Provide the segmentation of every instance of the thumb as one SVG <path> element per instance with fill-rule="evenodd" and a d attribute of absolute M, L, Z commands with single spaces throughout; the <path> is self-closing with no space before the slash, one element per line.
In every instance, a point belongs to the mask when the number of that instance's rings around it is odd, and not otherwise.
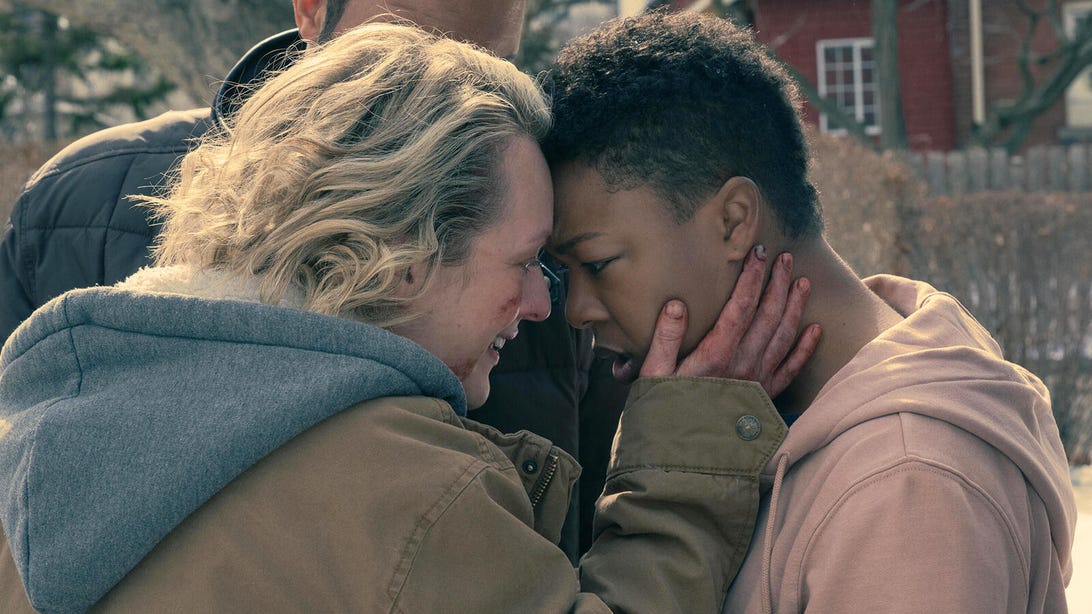
<path fill-rule="evenodd" d="M 687 313 L 685 305 L 682 301 L 674 299 L 668 301 L 662 310 L 657 320 L 650 347 L 642 366 L 640 373 L 640 377 L 656 377 L 671 376 L 675 374 L 677 367 L 678 356 L 687 325 Z"/>

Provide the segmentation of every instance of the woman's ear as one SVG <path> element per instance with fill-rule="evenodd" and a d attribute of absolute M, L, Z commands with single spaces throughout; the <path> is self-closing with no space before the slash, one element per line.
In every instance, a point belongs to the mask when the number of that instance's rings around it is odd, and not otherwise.
<path fill-rule="evenodd" d="M 422 264 L 416 264 L 405 268 L 401 273 L 401 278 L 396 291 L 396 295 L 404 298 L 413 296 L 420 291 L 420 285 L 424 278 L 424 270 Z"/>
<path fill-rule="evenodd" d="M 326 0 L 293 0 L 295 19 L 301 38 L 311 43 L 316 42 L 323 29 L 326 15 Z"/>
<path fill-rule="evenodd" d="M 753 181 L 745 177 L 738 176 L 728 179 L 700 211 L 699 215 L 703 217 L 702 224 L 708 224 L 717 234 L 714 240 L 720 240 L 720 248 L 724 250 L 728 261 L 743 261 L 758 239 L 761 197 L 758 187 Z"/>

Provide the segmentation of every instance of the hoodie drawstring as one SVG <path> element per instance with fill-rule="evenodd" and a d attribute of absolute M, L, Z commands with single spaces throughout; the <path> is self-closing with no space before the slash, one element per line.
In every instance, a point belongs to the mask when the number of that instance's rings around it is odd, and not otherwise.
<path fill-rule="evenodd" d="M 762 593 L 762 610 L 764 614 L 772 614 L 772 589 L 770 573 L 773 543 L 773 534 L 779 501 L 779 495 L 783 479 L 788 463 L 788 453 L 779 456 L 778 463 L 773 484 L 769 509 L 764 538 L 761 579 Z"/>

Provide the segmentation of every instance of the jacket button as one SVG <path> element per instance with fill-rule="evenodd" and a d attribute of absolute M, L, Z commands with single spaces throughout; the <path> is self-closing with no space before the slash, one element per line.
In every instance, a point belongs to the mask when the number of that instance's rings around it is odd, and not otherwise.
<path fill-rule="evenodd" d="M 538 469 L 538 463 L 535 461 L 530 459 L 524 461 L 521 466 L 523 471 L 528 474 L 534 474 Z"/>
<path fill-rule="evenodd" d="M 736 430 L 739 437 L 745 441 L 751 441 L 759 437 L 762 427 L 760 420 L 756 417 L 752 415 L 745 415 L 738 419 L 736 425 Z"/>

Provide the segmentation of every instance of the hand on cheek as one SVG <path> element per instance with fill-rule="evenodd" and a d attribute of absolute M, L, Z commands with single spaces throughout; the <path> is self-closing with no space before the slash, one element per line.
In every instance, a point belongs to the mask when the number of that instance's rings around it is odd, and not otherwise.
<path fill-rule="evenodd" d="M 766 268 L 765 250 L 758 245 L 749 255 L 731 296 L 713 328 L 682 363 L 678 363 L 679 352 L 686 332 L 687 319 L 685 307 L 679 300 L 670 300 L 661 311 L 649 350 L 640 373 L 641 377 L 687 376 L 739 379 L 759 382 L 771 398 L 779 395 L 799 373 L 815 351 L 821 331 L 817 325 L 808 326 L 797 340 L 796 335 L 810 289 L 807 279 L 792 280 L 792 257 L 784 253 L 777 259 L 765 292 L 762 287 Z"/>

